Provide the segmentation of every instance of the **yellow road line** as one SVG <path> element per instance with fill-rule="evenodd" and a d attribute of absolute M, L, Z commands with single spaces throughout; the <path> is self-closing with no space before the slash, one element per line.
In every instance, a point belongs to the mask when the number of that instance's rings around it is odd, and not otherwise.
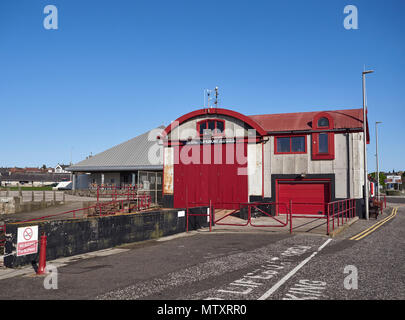
<path fill-rule="evenodd" d="M 373 229 L 368 232 L 360 237 L 359 237 L 354 240 L 359 240 L 363 238 L 373 232 L 377 229 L 381 227 L 384 224 L 395 217 L 397 215 L 397 211 L 398 209 L 397 207 L 393 216 L 392 216 L 388 219 L 384 221 L 384 222 L 377 226 Z"/>
<path fill-rule="evenodd" d="M 376 226 L 382 223 L 386 220 L 390 218 L 393 214 L 395 210 L 395 208 L 393 208 L 392 213 L 388 216 L 382 220 L 373 225 L 359 233 L 349 239 L 350 240 L 352 240 L 357 237 L 360 236 Z"/>
<path fill-rule="evenodd" d="M 349 240 L 359 240 L 363 238 L 376 230 L 384 224 L 395 217 L 397 213 L 398 207 L 397 208 L 393 208 L 392 213 L 387 217 L 381 221 L 375 224 L 363 231 L 350 238 Z"/>

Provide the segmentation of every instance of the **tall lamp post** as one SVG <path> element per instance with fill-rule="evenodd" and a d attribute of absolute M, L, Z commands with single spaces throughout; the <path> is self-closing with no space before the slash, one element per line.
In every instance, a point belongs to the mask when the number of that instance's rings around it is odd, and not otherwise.
<path fill-rule="evenodd" d="M 366 92 L 365 79 L 365 75 L 374 72 L 373 70 L 362 71 L 363 94 L 363 137 L 364 137 L 363 141 L 364 163 L 364 181 L 365 203 L 365 215 L 367 220 L 369 220 L 369 204 L 368 183 L 367 162 L 367 156 L 366 139 L 367 141 L 366 129 L 367 125 L 366 120 Z"/>
<path fill-rule="evenodd" d="M 377 179 L 377 190 L 376 192 L 378 202 L 380 198 L 379 191 L 379 169 L 378 152 L 378 124 L 382 123 L 381 121 L 377 121 L 375 122 L 376 138 L 376 161 Z"/>

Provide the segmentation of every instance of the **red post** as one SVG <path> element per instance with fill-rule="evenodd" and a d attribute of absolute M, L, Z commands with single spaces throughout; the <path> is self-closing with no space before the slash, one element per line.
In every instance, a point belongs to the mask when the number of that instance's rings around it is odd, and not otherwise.
<path fill-rule="evenodd" d="M 292 200 L 290 200 L 290 234 L 292 234 Z"/>
<path fill-rule="evenodd" d="M 41 234 L 40 247 L 39 266 L 36 274 L 40 275 L 45 274 L 46 260 L 46 250 L 47 238 L 45 234 L 43 232 L 42 236 Z"/>
<path fill-rule="evenodd" d="M 327 209 L 327 235 L 329 235 L 330 231 L 329 220 L 330 222 L 330 205 L 328 202 Z"/>
<path fill-rule="evenodd" d="M 186 187 L 186 232 L 188 232 L 188 227 L 189 223 L 188 218 L 188 190 Z"/>
<path fill-rule="evenodd" d="M 345 219 L 347 223 L 348 206 L 348 200 L 345 200 Z"/>
<path fill-rule="evenodd" d="M 344 201 L 342 201 L 342 221 L 341 222 L 343 226 L 344 223 L 344 213 L 343 209 Z"/>
<path fill-rule="evenodd" d="M 210 198 L 209 205 L 209 227 L 211 233 L 212 230 L 212 203 Z"/>
<path fill-rule="evenodd" d="M 97 186 L 97 204 L 99 201 L 99 186 Z"/>
<path fill-rule="evenodd" d="M 352 217 L 353 219 L 356 215 L 356 200 L 353 199 L 352 202 L 352 207 L 353 207 L 352 211 L 353 211 Z"/>

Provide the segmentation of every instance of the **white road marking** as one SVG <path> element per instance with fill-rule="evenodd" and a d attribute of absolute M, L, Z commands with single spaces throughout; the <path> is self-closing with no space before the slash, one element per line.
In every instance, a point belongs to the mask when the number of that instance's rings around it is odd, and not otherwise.
<path fill-rule="evenodd" d="M 259 296 L 258 300 L 264 300 L 271 296 L 276 290 L 277 290 L 299 270 L 307 263 L 319 252 L 333 239 L 329 239 L 319 247 L 318 250 L 313 253 L 299 264 L 271 288 L 265 293 L 260 297 Z"/>
<path fill-rule="evenodd" d="M 297 283 L 284 295 L 283 300 L 316 300 L 322 297 L 327 297 L 322 293 L 326 288 L 326 282 L 303 279 Z"/>

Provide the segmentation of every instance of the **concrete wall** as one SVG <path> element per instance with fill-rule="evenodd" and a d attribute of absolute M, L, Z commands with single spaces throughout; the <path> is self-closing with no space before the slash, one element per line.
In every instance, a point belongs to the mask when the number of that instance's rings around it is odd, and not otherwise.
<path fill-rule="evenodd" d="M 248 196 L 256 195 L 261 196 L 262 194 L 262 164 L 263 166 L 262 157 L 262 144 L 248 144 L 247 150 L 248 162 Z"/>
<path fill-rule="evenodd" d="M 13 214 L 15 213 L 28 212 L 44 209 L 49 207 L 56 206 L 64 204 L 64 201 L 58 201 L 54 200 L 50 201 L 25 201 L 23 202 L 21 197 L 10 197 L 6 198 L 2 198 L 0 202 L 0 215 Z"/>
<path fill-rule="evenodd" d="M 186 223 L 185 216 L 180 213 L 185 209 L 175 209 L 177 210 L 156 211 L 139 214 L 124 215 L 53 221 L 48 221 L 37 223 L 33 222 L 22 224 L 6 224 L 6 240 L 5 252 L 4 265 L 7 267 L 16 267 L 34 262 L 38 262 L 39 254 L 39 247 L 38 253 L 19 257 L 16 256 L 17 233 L 18 228 L 35 225 L 39 225 L 39 236 L 44 232 L 47 237 L 47 245 L 46 256 L 48 260 L 109 248 L 125 243 L 154 239 L 161 237 L 186 231 Z M 189 219 L 189 231 L 203 227 L 208 226 L 207 218 L 200 216 L 191 216 Z M 190 208 L 190 213 L 206 213 L 208 207 Z"/>
<path fill-rule="evenodd" d="M 335 144 L 335 160 L 312 160 L 311 148 L 312 142 L 311 135 L 307 135 L 306 144 L 307 142 L 307 153 L 303 154 L 274 154 L 274 143 L 275 137 L 271 136 L 269 140 L 264 143 L 264 197 L 272 197 L 271 182 L 271 176 L 274 174 L 335 174 L 335 198 L 362 198 L 363 172 L 363 162 L 362 133 L 350 133 L 346 134 L 334 134 Z"/>

